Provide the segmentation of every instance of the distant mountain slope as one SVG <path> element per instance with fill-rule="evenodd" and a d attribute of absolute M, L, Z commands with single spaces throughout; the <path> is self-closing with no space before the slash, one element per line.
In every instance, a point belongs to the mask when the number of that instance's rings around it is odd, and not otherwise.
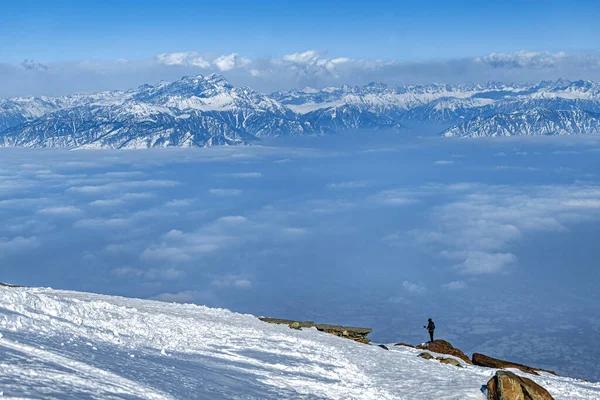
<path fill-rule="evenodd" d="M 0 286 L 0 392 L 5 398 L 90 399 L 372 399 L 384 400 L 407 399 L 485 399 L 482 389 L 496 370 L 463 363 L 460 367 L 418 357 L 422 350 L 389 345 L 389 351 L 376 346 L 362 344 L 313 329 L 296 330 L 284 325 L 270 325 L 255 317 L 202 306 L 163 303 L 154 301 L 36 288 L 12 288 Z M 543 385 L 557 400 L 597 399 L 600 394 L 600 384 L 542 373 L 538 376 L 517 372 Z"/>
<path fill-rule="evenodd" d="M 423 123 L 437 123 L 451 128 L 443 135 L 469 137 L 517 135 L 580 134 L 597 133 L 593 116 L 585 113 L 600 113 L 600 84 L 594 82 L 561 80 L 533 85 L 508 85 L 494 82 L 483 85 L 430 85 L 392 86 L 376 83 L 363 86 L 316 89 L 308 88 L 264 95 L 247 87 L 235 88 L 219 74 L 185 77 L 175 82 L 144 86 L 124 92 L 116 91 L 58 97 L 22 98 L 0 100 L 0 146 L 49 147 L 116 148 L 177 147 L 250 144 L 264 137 L 318 135 L 360 130 L 401 130 L 407 125 L 413 126 Z M 526 122 L 518 123 L 510 114 L 528 112 Z"/>
<path fill-rule="evenodd" d="M 488 117 L 478 117 L 464 122 L 445 131 L 442 136 L 449 137 L 471 137 L 521 136 L 548 135 L 567 135 L 600 134 L 600 114 L 579 110 L 561 110 L 557 111 L 540 108 L 533 108 L 525 111 L 508 114 L 498 114 Z"/>
<path fill-rule="evenodd" d="M 214 74 L 206 77 L 201 76 L 187 77 L 172 83 L 162 83 L 155 86 L 145 85 L 137 89 L 126 92 L 112 92 L 102 96 L 96 95 L 55 99 L 48 111 L 32 119 L 24 115 L 19 119 L 4 113 L 4 125 L 9 127 L 0 132 L 0 146 L 51 147 L 137 148 L 176 146 L 180 147 L 247 144 L 265 136 L 278 136 L 316 134 L 316 130 L 288 108 L 268 97 L 245 87 L 235 88 L 228 84 L 222 76 Z M 28 106 L 38 99 L 23 103 Z"/>
<path fill-rule="evenodd" d="M 541 108 L 552 110 L 575 110 L 600 112 L 600 84 L 589 81 L 575 81 L 559 80 L 555 82 L 543 82 L 537 85 L 508 85 L 494 82 L 483 85 L 418 85 L 394 87 L 375 83 L 364 86 L 317 89 L 308 88 L 286 92 L 275 92 L 271 96 L 304 116 L 316 126 L 326 126 L 331 129 L 346 128 L 396 128 L 409 124 L 434 122 L 453 125 L 479 117 L 489 117 L 502 113 L 521 112 L 526 109 Z"/>

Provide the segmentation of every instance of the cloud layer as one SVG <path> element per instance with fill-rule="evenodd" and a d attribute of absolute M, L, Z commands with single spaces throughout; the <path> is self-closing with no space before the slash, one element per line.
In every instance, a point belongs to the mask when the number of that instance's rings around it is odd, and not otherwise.
<path fill-rule="evenodd" d="M 596 53 L 574 53 L 538 51 L 521 51 L 513 53 L 494 53 L 484 56 L 450 60 L 416 61 L 359 59 L 346 57 L 329 57 L 326 52 L 310 50 L 283 55 L 278 57 L 251 58 L 235 53 L 218 55 L 192 51 L 157 54 L 153 59 L 135 60 L 94 61 L 88 60 L 43 64 L 27 59 L 20 65 L 0 64 L 0 97 L 11 97 L 23 95 L 59 95 L 102 90 L 127 89 L 148 83 L 155 83 L 161 80 L 172 81 L 185 75 L 206 74 L 213 72 L 223 73 L 235 86 L 247 85 L 264 93 L 307 86 L 320 87 L 364 84 L 375 81 L 391 84 L 486 82 L 492 80 L 512 82 L 537 81 L 548 79 L 554 80 L 559 78 L 600 80 L 600 55 Z"/>
<path fill-rule="evenodd" d="M 560 337 L 553 336 L 558 323 L 580 328 L 599 311 L 595 295 L 600 277 L 597 269 L 600 210 L 600 185 L 596 160 L 600 147 L 598 138 L 546 138 L 485 141 L 450 141 L 439 139 L 384 140 L 382 144 L 374 140 L 345 147 L 345 137 L 337 138 L 335 149 L 320 147 L 323 142 L 307 139 L 298 147 L 246 147 L 127 152 L 115 151 L 68 151 L 56 149 L 0 149 L 3 162 L 0 168 L 0 261 L 3 281 L 225 307 L 254 314 L 374 327 L 374 341 L 424 341 L 422 325 L 432 316 L 441 335 L 467 351 L 484 341 L 496 342 L 517 333 L 572 346 L 581 336 L 576 329 L 561 330 Z M 586 345 L 588 361 L 597 358 L 600 348 Z M 506 355 L 523 349 L 513 343 Z M 437 164 L 438 160 L 452 160 L 453 164 Z"/>

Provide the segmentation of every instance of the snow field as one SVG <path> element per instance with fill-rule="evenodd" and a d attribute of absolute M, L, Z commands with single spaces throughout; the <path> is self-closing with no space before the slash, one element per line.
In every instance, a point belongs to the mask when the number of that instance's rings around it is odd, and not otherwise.
<path fill-rule="evenodd" d="M 285 326 L 267 324 L 250 315 L 243 315 L 222 309 L 36 288 L 0 288 L 0 391 L 7 398 L 77 399 L 82 398 L 113 399 L 349 399 L 486 399 L 481 388 L 496 371 L 469 365 L 460 368 L 417 357 L 421 350 L 389 346 L 390 350 L 360 344 L 311 329 L 293 330 Z M 533 379 L 549 390 L 556 399 L 600 399 L 600 385 L 563 377 L 544 375 Z"/>

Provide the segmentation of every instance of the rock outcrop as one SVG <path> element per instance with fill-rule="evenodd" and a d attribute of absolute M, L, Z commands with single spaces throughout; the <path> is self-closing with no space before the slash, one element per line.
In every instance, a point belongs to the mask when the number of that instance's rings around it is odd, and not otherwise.
<path fill-rule="evenodd" d="M 530 379 L 518 376 L 512 372 L 506 371 L 498 371 L 495 376 L 490 379 L 487 384 L 488 394 L 488 400 L 554 400 L 547 390 Z"/>
<path fill-rule="evenodd" d="M 2 282 L 0 282 L 0 286 L 16 288 L 21 286 L 11 284 Z"/>
<path fill-rule="evenodd" d="M 315 323 L 311 321 L 299 321 L 283 319 L 274 318 L 260 317 L 259 319 L 264 322 L 270 323 L 273 324 L 282 324 L 287 325 L 291 327 L 294 325 L 293 327 L 294 329 L 299 328 L 307 328 L 314 327 Z"/>
<path fill-rule="evenodd" d="M 291 328 L 296 329 L 316 327 L 315 328 L 320 331 L 325 332 L 341 337 L 349 339 L 366 344 L 370 343 L 370 340 L 366 336 L 372 332 L 372 329 L 356 327 L 322 324 L 316 324 L 311 321 L 298 321 L 283 319 L 260 317 L 261 321 L 273 324 L 282 324 L 287 325 Z"/>
<path fill-rule="evenodd" d="M 412 348 L 416 348 L 414 347 L 416 346 L 402 342 L 400 342 L 393 345 L 396 346 L 403 346 Z"/>
<path fill-rule="evenodd" d="M 429 360 L 434 358 L 431 354 L 426 352 L 423 352 L 418 355 L 418 357 L 419 357 Z"/>
<path fill-rule="evenodd" d="M 342 326 L 323 324 L 317 324 L 315 326 L 317 330 L 328 333 L 333 334 L 337 336 L 349 339 L 362 343 L 367 344 L 371 342 L 366 336 L 372 332 L 372 329 L 368 328 L 352 327 L 346 326 Z"/>
<path fill-rule="evenodd" d="M 457 360 L 453 358 L 449 358 L 439 357 L 435 359 L 437 359 L 441 362 L 440 363 L 451 365 L 458 367 L 462 367 L 461 363 Z"/>
<path fill-rule="evenodd" d="M 437 340 L 423 344 L 416 347 L 417 349 L 428 350 L 436 353 L 452 355 L 453 356 L 461 359 L 467 363 L 472 364 L 471 360 L 459 349 L 455 348 L 448 342 L 444 340 Z"/>
<path fill-rule="evenodd" d="M 534 368 L 524 365 L 493 358 L 479 353 L 474 353 L 472 357 L 473 364 L 479 366 L 500 369 L 512 368 L 521 370 L 521 371 L 535 375 L 539 375 L 537 371 L 542 371 L 550 373 L 556 375 L 555 371 L 551 371 L 538 368 Z"/>

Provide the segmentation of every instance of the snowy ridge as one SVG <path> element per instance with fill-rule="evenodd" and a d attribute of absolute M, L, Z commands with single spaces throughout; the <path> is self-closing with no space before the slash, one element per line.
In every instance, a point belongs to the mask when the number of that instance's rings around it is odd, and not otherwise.
<path fill-rule="evenodd" d="M 19 117 L 13 105 L 6 113 L 0 111 L 0 146 L 41 147 L 128 148 L 169 147 L 201 147 L 206 146 L 248 144 L 264 136 L 303 135 L 317 133 L 311 126 L 286 107 L 268 97 L 246 87 L 234 88 L 220 75 L 185 77 L 173 83 L 161 83 L 155 86 L 145 85 L 127 92 L 112 92 L 72 96 L 54 99 L 46 109 L 35 114 L 25 112 L 38 103 L 38 99 L 20 100 L 25 104 Z"/>
<path fill-rule="evenodd" d="M 437 84 L 425 85 L 399 86 L 395 87 L 374 83 L 364 86 L 333 88 L 328 88 L 318 91 L 311 88 L 286 92 L 273 93 L 272 97 L 299 113 L 315 126 L 325 126 L 332 129 L 346 128 L 355 129 L 360 127 L 373 128 L 397 128 L 407 124 L 434 122 L 450 125 L 458 124 L 479 117 L 489 117 L 502 113 L 521 112 L 526 109 L 545 108 L 555 111 L 564 110 L 575 110 L 600 112 L 600 84 L 589 81 L 575 81 L 559 80 L 555 82 L 543 82 L 537 85 L 507 85 L 495 82 L 491 82 L 485 85 L 441 85 Z M 531 129 L 529 134 L 542 134 Z"/>
<path fill-rule="evenodd" d="M 390 347 L 390 351 L 341 338 L 311 329 L 293 330 L 285 326 L 267 324 L 250 315 L 237 314 L 226 310 L 47 289 L 0 287 L 0 390 L 4 397 L 59 399 L 93 398 L 128 399 L 188 399 L 199 398 L 222 399 L 271 399 L 294 398 L 323 399 L 486 399 L 480 389 L 496 371 L 470 365 L 461 368 L 417 357 L 418 350 L 405 347 Z M 543 374 L 530 377 L 546 388 L 557 399 L 600 399 L 600 384 Z"/>
<path fill-rule="evenodd" d="M 390 86 L 376 82 L 363 86 L 318 89 L 308 88 L 265 95 L 246 87 L 236 88 L 229 84 L 221 74 L 188 76 L 174 82 L 162 82 L 154 86 L 146 85 L 125 92 L 118 91 L 57 97 L 21 98 L 0 100 L 0 146 L 110 148 L 185 147 L 250 144 L 264 137 L 318 135 L 363 129 L 400 130 L 409 125 L 433 122 L 455 127 L 456 136 L 465 121 L 473 121 L 472 130 L 485 118 L 537 109 L 546 109 L 553 112 L 569 110 L 600 113 L 600 84 L 590 81 L 567 81 L 545 82 L 535 85 L 510 85 L 494 82 L 483 85 L 426 85 Z M 495 136 L 514 135 L 569 134 L 568 128 L 553 131 L 536 124 L 526 124 L 513 133 L 509 128 Z M 470 137 L 488 136 L 488 132 L 501 131 L 502 127 L 489 128 L 459 135 Z M 574 120 L 569 124 L 583 126 L 583 122 Z M 579 117 L 576 113 L 566 114 L 562 117 Z M 581 134 L 597 132 L 582 130 Z"/>
<path fill-rule="evenodd" d="M 600 134 L 600 114 L 577 110 L 565 110 L 557 111 L 540 108 L 535 108 L 522 112 L 517 112 L 509 114 L 497 114 L 487 118 L 479 117 L 462 123 L 445 131 L 443 136 L 450 137 L 483 137 L 535 135 L 567 135 Z"/>

